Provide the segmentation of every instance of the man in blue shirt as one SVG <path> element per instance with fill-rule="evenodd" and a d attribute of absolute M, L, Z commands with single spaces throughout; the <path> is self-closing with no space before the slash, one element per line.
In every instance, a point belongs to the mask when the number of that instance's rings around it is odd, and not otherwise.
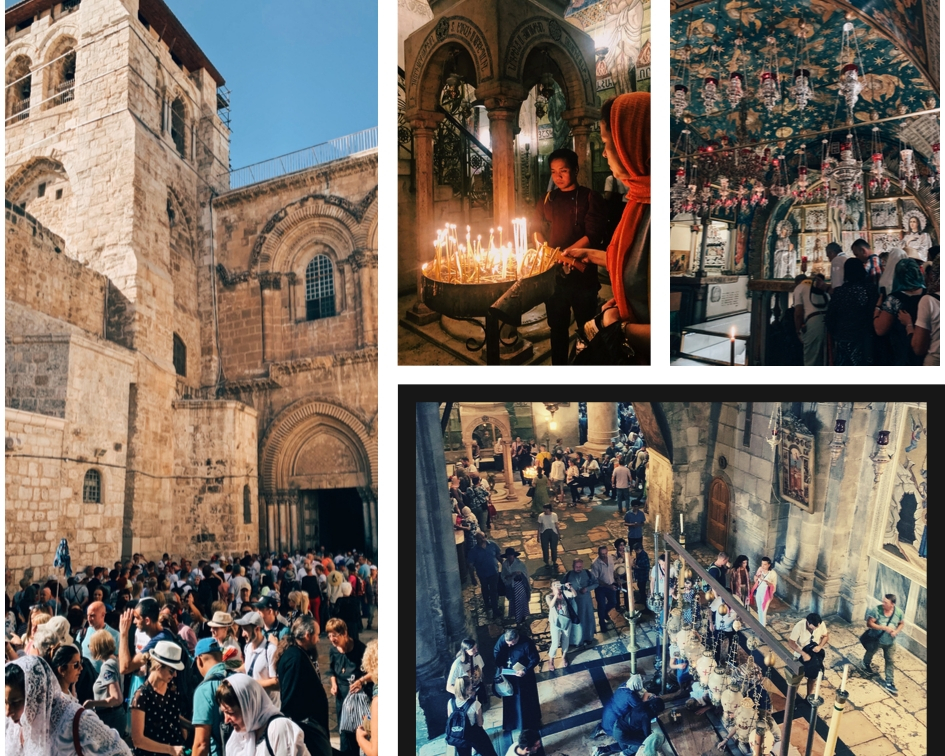
<path fill-rule="evenodd" d="M 482 584 L 482 594 L 483 602 L 487 616 L 490 612 L 494 617 L 499 617 L 498 594 L 498 584 L 499 580 L 498 565 L 501 561 L 501 553 L 498 545 L 494 542 L 487 539 L 482 532 L 476 534 L 476 546 L 471 549 L 467 558 L 468 566 L 475 572 L 472 576 L 472 584 L 476 585 L 477 575 Z"/>
<path fill-rule="evenodd" d="M 222 649 L 214 637 L 200 639 L 195 648 L 195 665 L 203 679 L 194 694 L 192 722 L 194 726 L 193 756 L 224 756 L 224 746 L 220 739 L 223 717 L 215 699 L 216 691 L 221 681 L 229 674 L 222 658 Z"/>
<path fill-rule="evenodd" d="M 631 504 L 631 510 L 625 515 L 624 520 L 628 527 L 628 548 L 632 549 L 636 546 L 641 546 L 643 538 L 643 524 L 645 521 L 645 515 L 641 510 L 641 499 L 635 499 Z"/>

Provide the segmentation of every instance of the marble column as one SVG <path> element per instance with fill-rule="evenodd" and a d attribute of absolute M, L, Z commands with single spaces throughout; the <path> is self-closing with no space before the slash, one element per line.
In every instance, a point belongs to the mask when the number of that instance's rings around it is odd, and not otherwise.
<path fill-rule="evenodd" d="M 516 213 L 514 134 L 518 119 L 518 103 L 513 107 L 487 107 L 488 116 L 490 121 L 490 132 L 493 161 L 493 211 L 495 228 L 503 227 L 504 239 L 513 240 L 511 220 Z"/>
<path fill-rule="evenodd" d="M 290 493 L 288 500 L 289 516 L 289 537 L 287 545 L 291 552 L 300 547 L 300 528 L 299 505 L 299 497 L 298 492 L 294 491 Z"/>
<path fill-rule="evenodd" d="M 612 438 L 619 436 L 619 425 L 617 407 L 617 402 L 587 402 L 588 432 L 587 442 L 580 448 L 586 453 L 590 453 L 597 457 L 601 455 L 609 445 Z"/>
<path fill-rule="evenodd" d="M 270 553 L 276 549 L 276 524 L 277 520 L 276 505 L 275 498 L 271 495 L 266 497 L 267 531 L 267 546 Z"/>
<path fill-rule="evenodd" d="M 507 494 L 504 500 L 509 501 L 517 500 L 517 496 L 514 492 L 514 478 L 512 466 L 511 443 L 511 439 L 503 444 L 504 448 L 503 454 L 504 458 L 504 470 L 505 482 Z"/>
<path fill-rule="evenodd" d="M 467 635 L 465 614 L 449 499 L 444 473 L 446 466 L 439 415 L 439 404 L 432 402 L 416 403 L 416 489 L 417 493 L 416 526 L 416 601 L 415 616 L 416 650 L 416 675 L 419 705 L 424 712 L 431 735 L 441 733 L 445 724 L 447 695 L 445 689 L 446 675 L 459 643 Z"/>
<path fill-rule="evenodd" d="M 415 240 L 417 301 L 407 312 L 407 318 L 413 322 L 422 325 L 430 323 L 438 319 L 439 315 L 422 303 L 422 264 L 433 258 L 434 220 L 434 190 L 433 140 L 436 128 L 442 117 L 435 114 L 422 114 L 410 120 L 413 129 L 417 219 Z"/>
<path fill-rule="evenodd" d="M 361 347 L 373 346 L 377 345 L 377 277 L 378 255 L 376 250 L 359 250 L 351 255 L 352 268 L 356 273 L 359 292 L 360 325 L 359 332 L 359 342 Z"/>

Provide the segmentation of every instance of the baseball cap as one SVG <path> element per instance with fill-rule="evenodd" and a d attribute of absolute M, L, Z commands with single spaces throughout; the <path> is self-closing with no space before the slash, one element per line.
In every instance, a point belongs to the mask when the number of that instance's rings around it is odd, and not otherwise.
<path fill-rule="evenodd" d="M 258 612 L 249 612 L 241 618 L 235 620 L 235 624 L 242 626 L 254 625 L 260 627 L 264 627 L 265 625 L 263 618 Z"/>
<path fill-rule="evenodd" d="M 271 593 L 262 598 L 252 606 L 256 609 L 272 609 L 278 611 L 280 603 L 277 597 Z"/>
<path fill-rule="evenodd" d="M 195 657 L 205 654 L 223 651 L 216 639 L 211 637 L 200 639 L 197 643 L 194 652 Z"/>

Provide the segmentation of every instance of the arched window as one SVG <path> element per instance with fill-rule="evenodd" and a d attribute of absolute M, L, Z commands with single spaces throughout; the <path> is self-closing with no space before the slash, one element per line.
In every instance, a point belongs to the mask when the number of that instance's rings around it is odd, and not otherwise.
<path fill-rule="evenodd" d="M 314 320 L 335 316 L 334 270 L 331 260 L 325 255 L 316 255 L 307 266 L 305 280 L 306 304 L 306 320 Z"/>
<path fill-rule="evenodd" d="M 68 37 L 60 40 L 53 48 L 48 60 L 49 64 L 46 75 L 47 85 L 45 86 L 44 109 L 55 107 L 74 100 L 74 95 L 76 76 L 76 62 L 75 41 Z"/>
<path fill-rule="evenodd" d="M 186 114 L 184 104 L 181 97 L 177 97 L 172 103 L 171 108 L 171 133 L 172 139 L 179 154 L 182 158 L 186 156 L 185 124 L 186 120 Z"/>
<path fill-rule="evenodd" d="M 243 494 L 243 510 L 244 524 L 252 524 L 251 494 L 249 485 L 244 485 Z"/>
<path fill-rule="evenodd" d="M 187 351 L 186 346 L 182 339 L 175 333 L 173 336 L 173 363 L 178 376 L 186 377 L 186 373 Z"/>
<path fill-rule="evenodd" d="M 83 503 L 101 503 L 101 477 L 99 472 L 94 469 L 89 469 L 85 475 L 83 485 Z"/>
<path fill-rule="evenodd" d="M 7 69 L 6 80 L 6 124 L 9 125 L 28 119 L 31 93 L 31 60 L 26 56 L 16 56 L 11 66 Z"/>

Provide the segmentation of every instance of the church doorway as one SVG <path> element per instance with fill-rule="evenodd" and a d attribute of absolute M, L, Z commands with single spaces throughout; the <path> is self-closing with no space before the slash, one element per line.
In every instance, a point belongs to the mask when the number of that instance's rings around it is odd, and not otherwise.
<path fill-rule="evenodd" d="M 709 493 L 707 539 L 709 544 L 720 551 L 726 551 L 730 500 L 730 491 L 726 482 L 720 478 L 715 478 L 711 484 Z"/>
<path fill-rule="evenodd" d="M 309 503 L 307 515 L 314 518 L 314 526 L 311 530 L 314 536 L 314 545 L 321 545 L 332 552 L 345 551 L 355 549 L 362 553 L 367 551 L 364 509 L 361 497 L 356 488 L 339 488 L 302 492 L 303 500 Z"/>

